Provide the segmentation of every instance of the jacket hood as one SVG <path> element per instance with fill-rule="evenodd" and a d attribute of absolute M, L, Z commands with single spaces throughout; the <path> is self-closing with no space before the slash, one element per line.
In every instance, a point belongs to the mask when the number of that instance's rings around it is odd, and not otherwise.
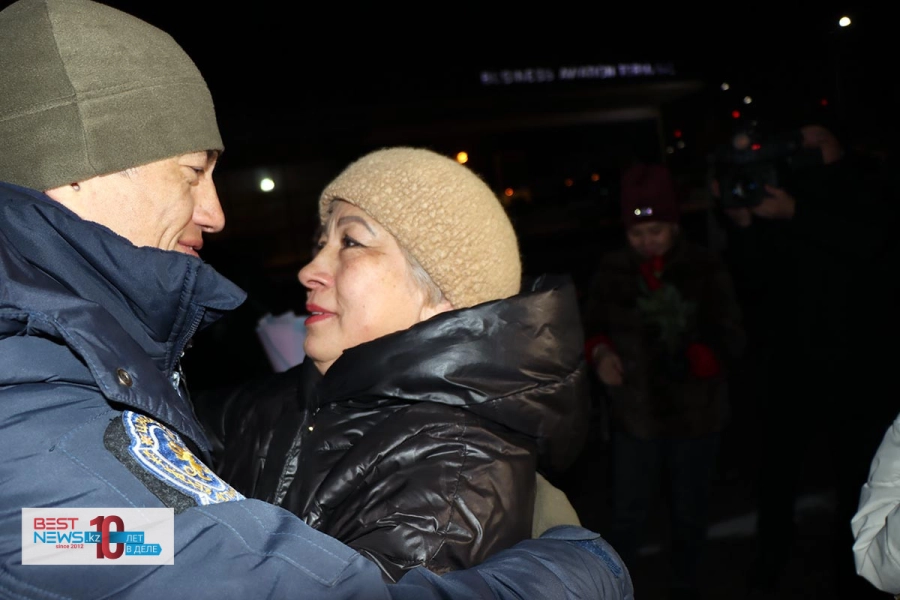
<path fill-rule="evenodd" d="M 536 439 L 541 455 L 558 468 L 564 468 L 581 447 L 588 423 L 590 404 L 586 366 L 583 359 L 583 332 L 573 283 L 568 276 L 542 276 L 517 296 L 443 313 L 410 328 L 346 350 L 322 379 L 321 397 L 334 401 L 377 404 L 398 399 L 434 402 L 462 408 Z"/>

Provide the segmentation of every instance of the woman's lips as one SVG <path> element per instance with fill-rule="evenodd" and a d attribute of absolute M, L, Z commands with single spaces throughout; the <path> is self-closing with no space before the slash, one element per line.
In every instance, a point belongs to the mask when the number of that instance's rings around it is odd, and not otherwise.
<path fill-rule="evenodd" d="M 303 323 L 307 326 L 316 323 L 334 316 L 333 313 L 317 313 L 319 314 L 314 314 L 308 317 Z"/>
<path fill-rule="evenodd" d="M 331 312 L 316 304 L 308 303 L 305 308 L 310 315 L 303 323 L 308 326 L 327 319 L 336 313 Z"/>

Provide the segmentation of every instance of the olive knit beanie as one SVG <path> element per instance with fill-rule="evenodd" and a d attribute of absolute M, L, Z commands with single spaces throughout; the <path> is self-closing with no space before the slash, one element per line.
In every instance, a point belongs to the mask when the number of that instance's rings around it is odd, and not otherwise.
<path fill-rule="evenodd" d="M 517 239 L 511 223 L 496 195 L 472 170 L 452 159 L 427 149 L 404 147 L 376 150 L 351 164 L 326 187 L 320 197 L 319 212 L 322 222 L 326 222 L 331 202 L 337 199 L 346 201 L 364 210 L 395 237 L 403 248 L 413 255 L 454 307 L 460 309 L 518 294 L 521 282 L 521 263 Z"/>
<path fill-rule="evenodd" d="M 0 132 L 0 180 L 42 191 L 190 152 L 223 149 L 210 93 L 197 67 L 170 35 L 135 17 L 102 4 L 86 0 L 19 0 L 0 12 Z"/>

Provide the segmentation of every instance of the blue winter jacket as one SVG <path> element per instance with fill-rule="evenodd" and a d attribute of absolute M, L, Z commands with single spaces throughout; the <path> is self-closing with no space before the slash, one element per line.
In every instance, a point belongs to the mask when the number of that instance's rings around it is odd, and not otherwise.
<path fill-rule="evenodd" d="M 472 568 L 439 577 L 420 567 L 395 584 L 385 583 L 377 566 L 344 544 L 317 531 L 283 509 L 241 496 L 204 467 L 210 449 L 180 382 L 179 359 L 194 333 L 243 301 L 244 293 L 196 257 L 150 248 L 137 248 L 106 228 L 81 219 L 40 192 L 0 182 L 0 598 L 92 599 L 120 597 L 146 598 L 395 599 L 624 599 L 632 597 L 630 576 L 617 555 L 597 534 L 577 527 L 556 527 L 537 540 L 528 540 Z M 22 565 L 22 508 L 172 507 L 175 514 L 175 565 L 81 566 Z M 135 452 L 134 421 L 148 418 L 177 453 Z M 160 477 L 150 458 L 175 477 Z"/>

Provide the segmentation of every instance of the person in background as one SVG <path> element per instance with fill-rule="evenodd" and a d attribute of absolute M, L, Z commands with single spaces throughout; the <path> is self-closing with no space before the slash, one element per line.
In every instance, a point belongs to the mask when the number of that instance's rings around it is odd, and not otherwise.
<path fill-rule="evenodd" d="M 661 165 L 637 164 L 622 173 L 621 209 L 627 244 L 602 256 L 592 277 L 583 310 L 587 338 L 585 351 L 596 376 L 603 385 L 609 402 L 612 446 L 612 505 L 610 538 L 631 565 L 663 482 L 671 519 L 672 598 L 697 598 L 701 591 L 701 559 L 705 543 L 709 497 L 720 437 L 729 418 L 728 372 L 743 350 L 744 334 L 731 276 L 717 255 L 685 238 L 680 229 L 674 185 L 668 169 Z"/>
<path fill-rule="evenodd" d="M 879 595 L 856 575 L 849 523 L 858 507 L 860 485 L 867 476 L 869 463 L 897 406 L 882 390 L 892 385 L 893 343 L 900 332 L 896 311 L 900 288 L 893 272 L 900 256 L 894 235 L 900 223 L 894 172 L 878 158 L 854 150 L 856 133 L 849 116 L 816 104 L 812 107 L 785 106 L 769 119 L 768 131 L 793 132 L 799 142 L 794 167 L 781 170 L 778 186 L 768 185 L 758 205 L 722 209 L 722 222 L 726 224 L 733 271 L 743 279 L 749 292 L 743 300 L 744 313 L 751 321 L 753 374 L 760 387 L 757 401 L 761 431 L 758 492 L 757 551 L 749 571 L 749 585 L 764 591 L 777 590 L 795 544 L 797 498 L 807 472 L 805 457 L 826 458 L 829 477 L 825 491 L 832 491 L 835 505 L 831 532 L 833 563 L 829 570 L 839 597 L 860 600 Z M 715 180 L 713 196 L 721 196 Z"/>
<path fill-rule="evenodd" d="M 537 474 L 553 475 L 566 469 L 579 454 L 586 436 L 590 400 L 581 326 L 573 283 L 568 278 L 543 276 L 521 288 L 522 270 L 515 231 L 495 193 L 468 167 L 426 148 L 394 147 L 375 150 L 356 160 L 323 189 L 318 207 L 323 230 L 314 257 L 297 275 L 308 294 L 304 362 L 288 372 L 225 393 L 218 391 L 197 397 L 197 412 L 221 447 L 216 471 L 244 494 L 286 507 L 317 529 L 340 539 L 377 563 L 391 582 L 418 565 L 442 573 L 478 564 L 490 555 L 532 536 Z M 569 519 L 578 519 L 567 502 L 543 505 L 539 513 L 567 507 Z"/>
<path fill-rule="evenodd" d="M 245 300 L 245 294 L 198 257 L 206 236 L 222 230 L 225 221 L 212 176 L 223 147 L 210 92 L 193 62 L 168 34 L 128 14 L 89 0 L 18 0 L 0 11 L 0 293 L 0 593 L 9 598 L 212 598 L 418 599 L 441 598 L 632 598 L 630 575 L 613 549 L 599 535 L 576 526 L 556 526 L 538 539 L 523 541 L 473 567 L 440 577 L 425 569 L 413 569 L 395 584 L 387 584 L 375 564 L 347 545 L 315 529 L 282 508 L 243 496 L 211 472 L 211 446 L 193 412 L 179 363 L 196 332 Z M 23 565 L 24 508 L 172 509 L 174 564 L 130 564 L 124 567 L 62 564 Z M 202 23 L 204 11 L 190 15 Z"/>
<path fill-rule="evenodd" d="M 900 507 L 900 414 L 885 433 L 881 443 L 872 457 L 868 479 L 862 486 L 857 512 L 852 519 L 851 526 L 854 542 L 852 547 L 857 573 L 879 590 L 890 593 L 896 596 L 900 595 L 900 558 L 896 551 L 900 536 L 900 526 L 897 518 Z"/>

